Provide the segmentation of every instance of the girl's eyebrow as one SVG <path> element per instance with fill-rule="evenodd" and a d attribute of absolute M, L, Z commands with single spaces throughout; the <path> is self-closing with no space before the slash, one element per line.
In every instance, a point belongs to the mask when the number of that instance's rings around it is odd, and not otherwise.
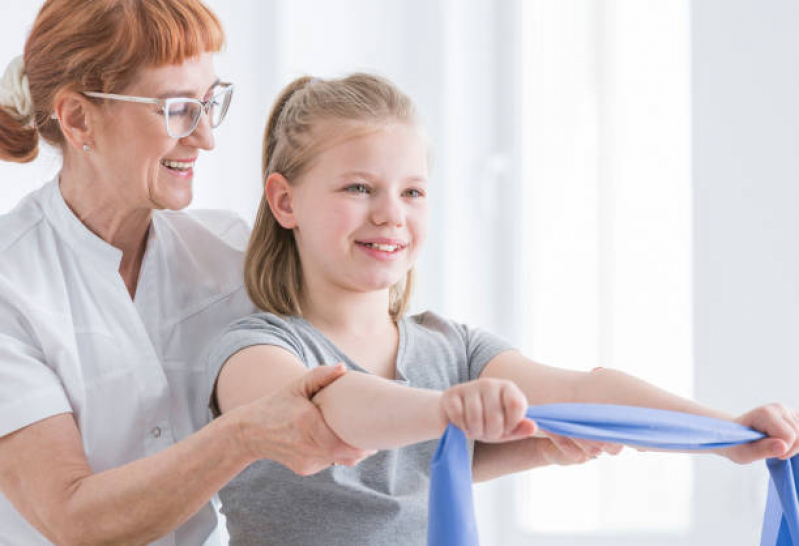
<path fill-rule="evenodd" d="M 366 171 L 355 170 L 353 171 L 347 171 L 341 174 L 339 178 L 346 178 L 357 177 L 366 178 L 370 180 L 374 180 L 380 178 Z"/>
<path fill-rule="evenodd" d="M 376 180 L 380 180 L 380 177 L 366 171 L 355 170 L 353 171 L 347 171 L 341 174 L 339 178 L 351 178 L 358 177 L 367 179 L 371 181 Z M 404 181 L 407 182 L 427 183 L 427 178 L 423 176 L 419 175 L 412 175 L 405 178 Z"/>

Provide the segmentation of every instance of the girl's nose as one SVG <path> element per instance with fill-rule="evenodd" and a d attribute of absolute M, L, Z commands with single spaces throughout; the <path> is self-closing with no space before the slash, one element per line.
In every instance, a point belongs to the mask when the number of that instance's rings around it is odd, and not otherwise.
<path fill-rule="evenodd" d="M 401 200 L 397 197 L 385 195 L 383 197 L 376 200 L 373 207 L 372 214 L 372 221 L 377 225 L 402 226 L 404 223 L 404 211 Z"/>

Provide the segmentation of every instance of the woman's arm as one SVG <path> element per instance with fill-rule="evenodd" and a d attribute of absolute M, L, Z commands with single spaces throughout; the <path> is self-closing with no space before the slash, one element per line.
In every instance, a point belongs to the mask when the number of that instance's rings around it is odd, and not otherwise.
<path fill-rule="evenodd" d="M 327 428 L 309 398 L 344 372 L 330 368 L 322 368 L 301 375 L 283 391 L 256 400 L 214 421 L 196 433 L 159 453 L 107 471 L 93 473 L 87 461 L 79 431 L 71 414 L 61 414 L 40 421 L 0 438 L 0 489 L 22 515 L 48 539 L 56 544 L 145 544 L 157 539 L 179 526 L 200 509 L 227 482 L 250 463 L 263 457 L 277 460 L 302 473 L 317 471 L 333 462 L 353 464 L 366 454 L 341 443 Z"/>
<path fill-rule="evenodd" d="M 510 379 L 520 387 L 532 404 L 575 402 L 620 404 L 656 408 L 708 416 L 737 422 L 764 432 L 768 437 L 760 441 L 715 451 L 736 462 L 744 463 L 773 456 L 787 458 L 799 452 L 797 436 L 799 421 L 792 410 L 775 404 L 758 408 L 737 418 L 687 399 L 677 396 L 627 374 L 612 369 L 598 368 L 590 372 L 580 372 L 555 368 L 538 364 L 514 351 L 508 351 L 497 356 L 486 366 L 480 377 Z M 477 465 L 485 465 L 484 469 L 475 467 L 475 476 L 488 475 L 492 477 L 541 465 L 543 454 L 535 454 L 529 459 L 530 466 L 523 465 L 524 453 L 539 448 L 551 450 L 553 445 L 515 442 L 517 443 L 487 448 L 477 445 L 475 459 Z M 596 448 L 612 453 L 619 450 L 617 445 L 581 441 L 581 446 L 588 456 Z M 574 452 L 578 463 L 582 457 Z"/>
<path fill-rule="evenodd" d="M 440 437 L 449 421 L 464 428 L 466 414 L 481 424 L 468 432 L 472 437 L 494 441 L 508 441 L 530 436 L 535 426 L 523 417 L 526 401 L 518 388 L 508 381 L 485 380 L 458 385 L 444 392 L 403 386 L 370 374 L 351 372 L 320 392 L 313 399 L 333 432 L 350 445 L 371 450 L 395 448 Z M 215 393 L 223 414 L 264 394 L 277 391 L 303 373 L 304 367 L 296 356 L 280 347 L 261 345 L 245 348 L 229 358 L 220 372 Z"/>

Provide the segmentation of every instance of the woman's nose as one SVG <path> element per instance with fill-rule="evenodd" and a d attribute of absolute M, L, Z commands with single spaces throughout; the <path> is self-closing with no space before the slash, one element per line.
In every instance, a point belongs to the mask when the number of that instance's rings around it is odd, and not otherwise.
<path fill-rule="evenodd" d="M 206 150 L 211 150 L 214 148 L 215 144 L 210 118 L 207 112 L 203 112 L 195 129 L 191 134 L 183 138 L 184 142 L 189 145 Z"/>

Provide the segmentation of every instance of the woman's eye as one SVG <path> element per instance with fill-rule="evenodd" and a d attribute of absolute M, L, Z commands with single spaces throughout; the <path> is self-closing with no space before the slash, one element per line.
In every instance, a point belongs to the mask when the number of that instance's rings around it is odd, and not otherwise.
<path fill-rule="evenodd" d="M 185 103 L 181 103 L 177 104 L 170 105 L 168 112 L 170 116 L 179 116 L 186 115 L 188 111 L 188 105 Z"/>

